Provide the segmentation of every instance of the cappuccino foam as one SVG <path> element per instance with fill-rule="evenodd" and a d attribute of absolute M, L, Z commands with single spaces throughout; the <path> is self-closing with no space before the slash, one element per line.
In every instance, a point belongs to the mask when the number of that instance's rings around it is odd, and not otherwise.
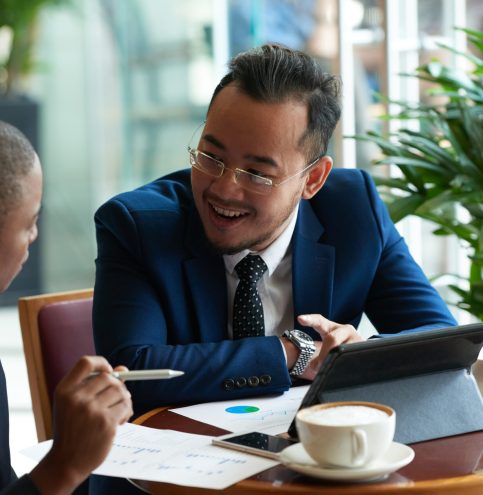
<path fill-rule="evenodd" d="M 317 410 L 306 416 L 306 420 L 316 424 L 335 426 L 345 426 L 361 424 L 367 424 L 376 422 L 387 419 L 388 415 L 386 412 L 372 407 L 350 405 L 352 406 L 338 406 Z"/>

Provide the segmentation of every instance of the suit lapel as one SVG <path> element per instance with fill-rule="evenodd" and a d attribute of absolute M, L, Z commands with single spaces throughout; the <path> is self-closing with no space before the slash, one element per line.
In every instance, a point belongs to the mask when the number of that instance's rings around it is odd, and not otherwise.
<path fill-rule="evenodd" d="M 322 244 L 319 240 L 324 230 L 321 224 L 315 215 L 311 206 L 307 201 L 301 201 L 296 226 L 294 234 L 292 265 L 292 279 L 294 306 L 294 316 L 310 313 L 318 313 L 330 319 L 331 317 L 334 271 L 335 251 L 333 246 Z"/>
<path fill-rule="evenodd" d="M 217 342 L 227 338 L 227 294 L 225 268 L 222 257 L 214 253 L 205 237 L 201 222 L 194 206 L 193 205 L 191 212 L 186 238 L 186 245 L 193 254 L 193 258 L 189 259 L 184 262 L 187 279 L 193 302 L 200 333 L 200 342 Z"/>
<path fill-rule="evenodd" d="M 331 319 L 335 254 L 334 247 L 318 242 L 324 230 L 308 201 L 301 201 L 293 241 L 292 276 L 294 316 L 309 313 L 318 313 Z M 185 269 L 200 330 L 200 340 L 204 342 L 217 342 L 227 338 L 227 294 L 225 269 L 222 257 L 213 253 L 208 244 L 197 213 L 193 206 L 186 238 L 187 245 L 194 257 L 185 261 Z"/>

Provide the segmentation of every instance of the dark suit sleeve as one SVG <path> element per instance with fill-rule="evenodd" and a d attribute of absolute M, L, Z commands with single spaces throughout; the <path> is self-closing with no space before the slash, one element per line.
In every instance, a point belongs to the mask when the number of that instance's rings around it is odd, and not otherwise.
<path fill-rule="evenodd" d="M 9 429 L 8 402 L 5 378 L 2 366 L 0 361 L 0 495 L 10 494 L 33 495 L 41 495 L 27 474 L 21 478 L 19 480 L 11 465 L 9 442 Z"/>
<path fill-rule="evenodd" d="M 226 321 L 216 329 L 207 324 L 201 325 L 199 321 L 211 313 L 215 322 L 217 313 L 226 311 L 222 304 L 213 297 L 212 306 L 195 310 L 193 305 L 192 288 L 187 282 L 183 257 L 180 253 L 184 243 L 177 241 L 180 221 L 177 211 L 132 212 L 122 201 L 111 200 L 96 213 L 96 223 L 98 251 L 93 315 L 94 335 L 97 352 L 105 356 L 114 365 L 122 364 L 134 369 L 169 368 L 185 371 L 185 376 L 170 380 L 129 382 L 136 414 L 164 404 L 226 400 L 256 395 L 281 393 L 289 388 L 290 382 L 282 347 L 277 337 L 251 338 L 233 341 L 226 338 Z M 203 280 L 206 289 L 214 282 L 208 278 Z M 200 285 L 197 290 L 204 291 L 205 287 Z"/>
<path fill-rule="evenodd" d="M 0 492 L 1 495 L 42 495 L 28 475 L 24 475 L 11 484 Z"/>
<path fill-rule="evenodd" d="M 379 196 L 372 180 L 367 174 L 363 173 L 374 217 L 377 223 L 380 238 L 381 252 L 378 265 L 371 285 L 365 307 L 365 311 L 371 321 L 381 334 L 403 333 L 425 329 L 451 326 L 457 324 L 438 292 L 433 288 L 422 270 L 412 257 L 404 240 L 398 232 L 391 219 L 385 206 Z"/>

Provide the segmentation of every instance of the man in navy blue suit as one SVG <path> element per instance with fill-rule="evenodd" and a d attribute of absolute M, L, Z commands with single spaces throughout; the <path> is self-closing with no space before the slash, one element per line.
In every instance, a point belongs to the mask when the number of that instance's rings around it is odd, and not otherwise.
<path fill-rule="evenodd" d="M 110 450 L 117 426 L 128 420 L 132 413 L 132 406 L 130 396 L 123 383 L 111 375 L 112 368 L 106 360 L 99 356 L 82 358 L 59 384 L 55 392 L 54 413 L 54 439 L 52 448 L 45 457 L 29 474 L 18 479 L 10 465 L 8 405 L 4 372 L 0 362 L 0 494 L 55 495 L 70 494 L 104 459 Z M 37 238 L 37 220 L 39 215 L 42 192 L 42 173 L 38 157 L 30 144 L 23 134 L 11 125 L 0 121 L 0 292 L 6 290 L 27 260 L 29 246 Z M 96 371 L 100 372 L 99 376 L 86 380 L 90 373 Z"/>
<path fill-rule="evenodd" d="M 312 381 L 329 350 L 339 344 L 361 340 L 356 329 L 364 312 L 382 335 L 454 325 L 455 320 L 410 254 L 405 243 L 391 221 L 370 177 L 361 170 L 333 169 L 332 159 L 326 155 L 328 142 L 340 116 L 339 83 L 306 54 L 276 45 L 268 45 L 237 55 L 214 92 L 200 138 L 189 151 L 191 170 L 180 170 L 133 191 L 115 196 L 96 212 L 98 252 L 94 304 L 94 335 L 98 353 L 135 369 L 172 368 L 186 371 L 178 381 L 139 382 L 131 386 L 136 414 L 163 404 L 223 400 L 287 391 L 296 377 Z M 262 309 L 261 333 L 253 334 L 249 322 L 244 332 L 234 318 L 237 312 L 238 263 L 250 254 L 264 273 L 254 288 Z"/>

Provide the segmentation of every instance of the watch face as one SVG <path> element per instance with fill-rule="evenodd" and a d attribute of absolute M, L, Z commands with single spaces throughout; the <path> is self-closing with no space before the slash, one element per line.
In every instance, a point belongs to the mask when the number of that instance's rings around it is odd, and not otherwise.
<path fill-rule="evenodd" d="M 292 330 L 291 333 L 298 339 L 305 342 L 311 343 L 314 341 L 313 340 L 310 336 L 303 332 L 299 330 Z"/>

